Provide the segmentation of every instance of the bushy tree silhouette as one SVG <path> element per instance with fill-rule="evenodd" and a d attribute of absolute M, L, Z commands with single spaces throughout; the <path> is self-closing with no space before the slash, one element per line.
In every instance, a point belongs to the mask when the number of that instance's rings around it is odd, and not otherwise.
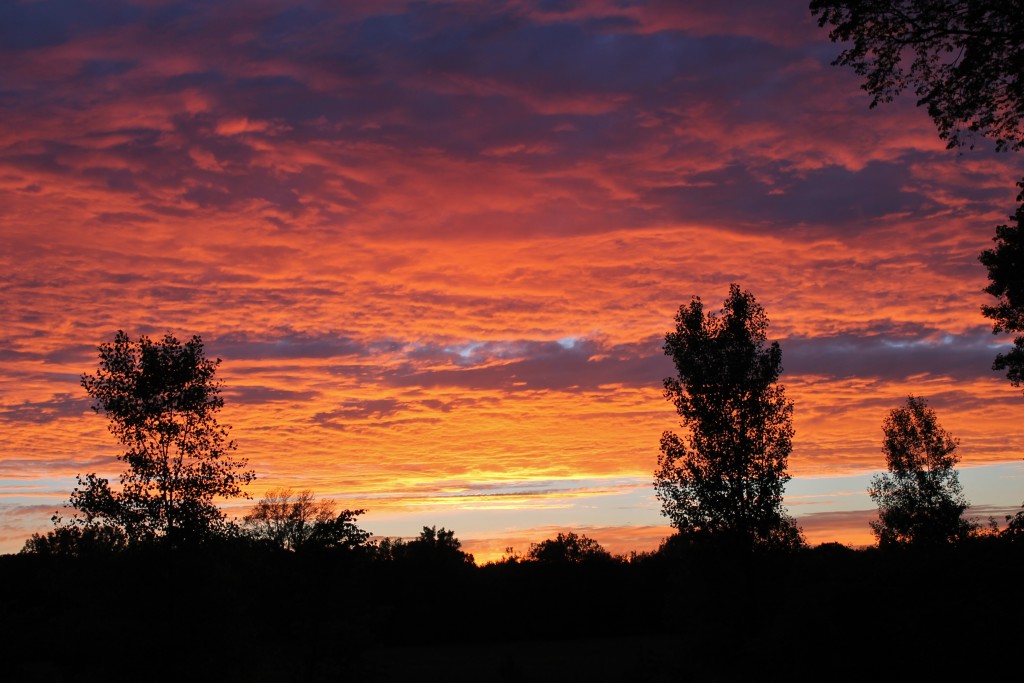
<path fill-rule="evenodd" d="M 59 526 L 45 534 L 34 533 L 24 544 L 21 553 L 49 556 L 77 557 L 107 554 L 124 550 L 127 546 L 127 539 L 120 529 L 108 525 L 78 526 Z"/>
<path fill-rule="evenodd" d="M 531 545 L 527 553 L 527 559 L 547 564 L 580 564 L 585 562 L 608 561 L 612 559 L 612 555 L 595 540 L 583 535 L 578 535 L 574 532 L 564 533 L 559 532 L 554 539 L 548 539 Z"/>
<path fill-rule="evenodd" d="M 783 489 L 789 478 L 786 467 L 793 434 L 792 419 L 793 406 L 777 381 L 782 368 L 779 343 L 767 343 L 768 316 L 752 295 L 733 284 L 719 316 L 705 312 L 699 296 L 678 310 L 675 331 L 667 334 L 664 349 L 677 366 L 678 377 L 664 379 L 665 396 L 674 403 L 687 433 L 684 439 L 671 432 L 663 433 L 654 486 L 666 516 L 682 534 L 715 534 L 720 540 L 730 538 L 746 546 L 795 546 L 801 543 L 799 531 L 782 506 Z"/>
<path fill-rule="evenodd" d="M 883 446 L 889 473 L 875 475 L 867 492 L 879 508 L 879 519 L 870 525 L 881 546 L 897 544 L 936 545 L 947 544 L 965 538 L 975 526 L 961 517 L 969 504 L 964 496 L 955 466 L 959 460 L 957 440 L 939 425 L 936 415 L 923 398 L 909 396 L 905 406 L 892 410 L 883 425 Z"/>
<path fill-rule="evenodd" d="M 417 538 L 407 542 L 399 538 L 385 538 L 376 543 L 376 556 L 378 560 L 406 562 L 435 566 L 458 565 L 472 565 L 474 561 L 473 555 L 462 551 L 459 539 L 455 537 L 454 531 L 441 528 L 424 526 L 420 534 Z"/>
<path fill-rule="evenodd" d="M 113 342 L 100 344 L 100 364 L 96 373 L 82 375 L 82 385 L 95 402 L 94 410 L 104 413 L 110 421 L 109 429 L 128 450 L 117 457 L 128 466 L 120 477 L 120 490 L 113 490 L 106 479 L 90 474 L 79 478 L 68 505 L 77 511 L 71 524 L 88 528 L 109 527 L 119 530 L 133 543 L 160 540 L 174 545 L 198 543 L 225 530 L 225 516 L 213 499 L 244 496 L 243 487 L 255 477 L 253 472 L 244 468 L 247 461 L 230 456 L 235 447 L 216 417 L 223 404 L 215 374 L 220 361 L 206 358 L 201 338 L 195 336 L 183 344 L 170 334 L 156 342 L 144 335 L 134 342 L 122 331 L 118 331 Z"/>
<path fill-rule="evenodd" d="M 430 562 L 462 564 L 472 564 L 474 560 L 472 555 L 462 551 L 459 539 L 455 537 L 454 531 L 441 528 L 424 526 L 418 538 L 408 543 L 406 547 L 406 554 L 410 559 Z"/>

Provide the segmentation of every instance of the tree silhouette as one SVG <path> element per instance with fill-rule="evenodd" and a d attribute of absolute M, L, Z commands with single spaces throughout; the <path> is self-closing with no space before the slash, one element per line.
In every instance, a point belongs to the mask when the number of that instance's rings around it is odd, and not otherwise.
<path fill-rule="evenodd" d="M 355 523 L 357 517 L 364 514 L 365 510 L 336 510 L 337 504 L 332 500 L 315 501 L 313 491 L 305 490 L 296 494 L 290 488 L 271 489 L 244 518 L 245 527 L 252 538 L 278 548 L 291 551 L 312 550 L 352 550 L 366 544 L 371 534 L 359 528 Z"/>
<path fill-rule="evenodd" d="M 570 532 L 566 534 L 558 533 L 554 539 L 549 539 L 531 545 L 527 553 L 527 559 L 547 564 L 577 564 L 596 561 L 607 561 L 612 559 L 611 554 L 600 545 L 597 541 L 586 536 Z"/>
<path fill-rule="evenodd" d="M 224 404 L 215 372 L 220 360 L 206 359 L 201 339 L 196 335 L 183 344 L 169 334 L 157 342 L 145 336 L 133 341 L 122 331 L 118 331 L 113 342 L 100 344 L 100 364 L 96 374 L 83 374 L 82 385 L 95 402 L 93 409 L 104 413 L 110 421 L 109 429 L 128 450 L 117 457 L 128 466 L 120 476 L 120 490 L 112 490 L 107 480 L 92 473 L 80 478 L 68 504 L 78 511 L 72 523 L 87 527 L 108 526 L 121 530 L 132 543 L 160 539 L 172 545 L 197 543 L 222 531 L 226 523 L 223 512 L 212 502 L 215 497 L 236 497 L 244 495 L 242 487 L 254 479 L 254 472 L 245 469 L 245 460 L 230 457 L 236 445 L 227 438 L 228 430 L 217 423 L 217 414 Z"/>
<path fill-rule="evenodd" d="M 795 546 L 801 542 L 798 528 L 782 506 L 783 488 L 790 478 L 785 469 L 791 448 L 793 407 L 777 380 L 782 369 L 779 343 L 767 344 L 768 316 L 751 294 L 732 284 L 720 316 L 705 312 L 699 296 L 678 310 L 675 331 L 667 334 L 664 349 L 677 366 L 678 378 L 665 378 L 665 396 L 674 403 L 687 433 L 684 439 L 671 432 L 663 433 L 654 484 L 664 513 L 681 533 L 689 535 L 713 534 L 720 538 L 732 538 L 747 546 Z"/>
<path fill-rule="evenodd" d="M 990 282 L 985 291 L 999 300 L 996 305 L 982 307 L 982 313 L 993 321 L 993 333 L 1023 333 L 1014 340 L 1014 348 L 1006 354 L 998 354 L 993 364 L 993 370 L 1005 370 L 1012 385 L 1018 387 L 1024 382 L 1024 204 L 1022 204 L 1011 218 L 1013 224 L 996 226 L 995 245 L 993 249 L 985 250 L 978 258 L 987 269 Z M 1024 200 L 1024 191 L 1020 199 Z"/>
<path fill-rule="evenodd" d="M 404 557 L 412 561 L 436 564 L 471 564 L 475 561 L 472 555 L 461 550 L 461 542 L 454 536 L 454 531 L 441 528 L 424 526 L 418 538 L 405 544 L 404 549 Z"/>
<path fill-rule="evenodd" d="M 1008 524 L 1006 529 L 1001 532 L 1001 535 L 1006 538 L 1017 539 L 1024 539 L 1024 510 L 1020 510 L 1014 515 L 1007 515 L 1005 518 Z"/>
<path fill-rule="evenodd" d="M 935 412 L 928 407 L 925 399 L 909 396 L 905 406 L 892 410 L 883 425 L 883 446 L 889 473 L 875 475 L 867 492 L 879 508 L 879 520 L 869 523 L 880 545 L 905 544 L 940 545 L 964 539 L 975 526 L 961 517 L 969 505 L 964 496 L 955 467 L 960 458 L 958 454 L 958 441 L 939 425 Z"/>
<path fill-rule="evenodd" d="M 418 537 L 410 541 L 406 541 L 400 538 L 383 538 L 376 542 L 374 555 L 378 560 L 388 562 L 405 562 L 420 566 L 433 567 L 468 566 L 473 564 L 474 556 L 461 550 L 461 543 L 452 530 L 441 528 L 424 526 Z"/>
<path fill-rule="evenodd" d="M 965 131 L 994 139 L 999 150 L 1024 148 L 1024 131 L 1021 124 L 1024 111 L 1024 5 L 1021 0 L 973 0 L 964 3 L 945 0 L 812 0 L 809 7 L 821 26 L 831 24 L 830 40 L 849 44 L 833 64 L 850 66 L 865 79 L 863 87 L 872 97 L 871 106 L 891 101 L 905 89 L 911 88 L 938 127 L 940 136 L 951 148 L 965 144 Z"/>
<path fill-rule="evenodd" d="M 108 526 L 94 525 L 92 526 L 58 526 L 44 535 L 34 533 L 24 544 L 21 553 L 49 556 L 77 557 L 106 554 L 126 549 L 127 539 L 119 528 Z"/>

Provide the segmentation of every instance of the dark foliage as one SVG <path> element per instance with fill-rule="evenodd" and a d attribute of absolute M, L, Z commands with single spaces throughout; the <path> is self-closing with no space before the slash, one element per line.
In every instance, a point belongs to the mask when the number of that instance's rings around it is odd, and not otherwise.
<path fill-rule="evenodd" d="M 1024 541 L 1024 509 L 1011 516 L 1006 516 L 1007 528 L 1001 532 L 1004 537 L 1017 540 Z"/>
<path fill-rule="evenodd" d="M 558 533 L 554 539 L 549 539 L 531 545 L 526 557 L 531 561 L 555 564 L 578 564 L 586 562 L 612 561 L 612 555 L 596 541 L 584 535 L 578 535 L 573 532 L 568 533 Z"/>
<path fill-rule="evenodd" d="M 382 539 L 376 546 L 376 557 L 381 561 L 407 563 L 422 567 L 453 567 L 473 565 L 474 559 L 472 555 L 461 550 L 461 542 L 455 536 L 453 531 L 442 528 L 424 526 L 420 534 L 416 539 L 407 542 L 400 538 L 393 539 L 389 538 Z"/>
<path fill-rule="evenodd" d="M 127 546 L 127 539 L 119 528 L 115 527 L 96 525 L 87 526 L 60 525 L 43 535 L 35 533 L 25 543 L 21 551 L 22 554 L 36 554 L 48 556 L 79 557 L 101 555 L 107 555 L 125 550 Z"/>
<path fill-rule="evenodd" d="M 951 148 L 963 145 L 971 134 L 977 134 L 994 139 L 999 149 L 1020 149 L 1024 143 L 1024 7 L 1020 0 L 812 0 L 809 7 L 821 26 L 830 25 L 830 40 L 848 44 L 833 63 L 852 67 L 864 80 L 863 87 L 872 97 L 871 106 L 891 101 L 907 88 L 915 93 L 918 105 L 926 107 L 941 136 Z"/>
<path fill-rule="evenodd" d="M 883 447 L 889 474 L 875 475 L 867 492 L 879 507 L 879 519 L 870 524 L 881 546 L 904 543 L 931 545 L 942 545 L 964 540 L 975 527 L 961 516 L 969 505 L 964 496 L 955 466 L 959 459 L 957 440 L 939 425 L 935 412 L 928 407 L 925 399 L 909 396 L 905 407 L 892 410 L 883 425 L 884 436 Z"/>
<path fill-rule="evenodd" d="M 354 522 L 365 510 L 336 510 L 336 503 L 332 500 L 315 501 L 313 491 L 307 490 L 295 493 L 288 488 L 270 490 L 244 519 L 243 533 L 255 541 L 281 550 L 298 551 L 352 551 L 365 547 L 371 534 L 358 527 Z"/>
<path fill-rule="evenodd" d="M 719 316 L 705 312 L 699 296 L 678 310 L 675 331 L 667 334 L 664 349 L 677 366 L 678 378 L 665 378 L 665 396 L 674 403 L 687 433 L 684 439 L 671 432 L 663 433 L 655 480 L 656 493 L 671 524 L 687 536 L 711 534 L 749 548 L 758 545 L 794 547 L 801 543 L 799 531 L 782 506 L 783 489 L 790 476 L 785 471 L 793 437 L 792 404 L 777 381 L 782 368 L 779 343 L 767 343 L 768 316 L 752 295 L 733 284 Z"/>
<path fill-rule="evenodd" d="M 1018 387 L 1024 382 L 1024 204 L 1022 204 L 1011 218 L 1012 224 L 996 226 L 995 247 L 984 251 L 978 258 L 987 269 L 990 285 L 984 290 L 998 300 L 995 305 L 982 307 L 982 313 L 993 321 L 993 333 L 1021 333 L 1014 339 L 1014 347 L 1008 353 L 996 355 L 992 370 L 1005 371 L 1012 385 Z"/>

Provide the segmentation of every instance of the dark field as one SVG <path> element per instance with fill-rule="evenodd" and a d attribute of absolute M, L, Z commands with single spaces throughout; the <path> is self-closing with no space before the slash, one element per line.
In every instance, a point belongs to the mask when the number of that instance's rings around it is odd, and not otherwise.
<path fill-rule="evenodd" d="M 351 555 L 274 553 L 224 548 L 188 553 L 135 552 L 84 558 L 2 556 L 0 562 L 3 596 L 2 643 L 5 681 L 170 680 L 333 681 L 649 681 L 781 679 L 937 677 L 945 681 L 961 670 L 977 681 L 1017 663 L 1023 592 L 1024 542 L 980 538 L 956 548 L 928 551 L 854 551 L 835 545 L 792 553 L 755 555 L 703 549 L 638 557 L 632 562 L 607 561 L 560 565 L 524 562 L 479 567 L 428 562 L 382 562 Z"/>

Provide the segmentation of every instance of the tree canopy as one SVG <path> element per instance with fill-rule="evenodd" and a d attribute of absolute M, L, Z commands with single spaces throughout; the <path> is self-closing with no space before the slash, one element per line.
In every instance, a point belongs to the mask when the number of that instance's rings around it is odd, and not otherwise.
<path fill-rule="evenodd" d="M 126 549 L 127 539 L 119 528 L 107 525 L 91 525 L 87 526 L 66 525 L 57 527 L 45 534 L 34 533 L 26 541 L 20 553 L 48 556 L 81 557 L 108 554 Z"/>
<path fill-rule="evenodd" d="M 673 359 L 679 376 L 664 379 L 665 397 L 674 403 L 687 433 L 683 438 L 667 430 L 663 435 L 654 486 L 667 518 L 683 534 L 712 534 L 736 538 L 746 545 L 798 545 L 799 531 L 782 506 L 783 488 L 790 478 L 786 470 L 793 435 L 792 418 L 793 406 L 777 381 L 782 369 L 779 343 L 767 344 L 768 317 L 752 295 L 733 283 L 720 315 L 705 312 L 699 296 L 678 310 L 675 331 L 667 333 L 663 351 Z"/>
<path fill-rule="evenodd" d="M 370 533 L 359 528 L 354 522 L 365 510 L 338 510 L 335 501 L 328 499 L 318 501 L 309 489 L 298 493 L 286 488 L 271 489 L 244 519 L 245 527 L 252 538 L 280 549 L 294 551 L 323 550 L 338 550 L 347 551 L 364 546 L 370 537 Z"/>
<path fill-rule="evenodd" d="M 830 25 L 830 40 L 848 44 L 833 63 L 848 66 L 865 79 L 862 86 L 872 97 L 871 106 L 891 101 L 907 88 L 915 92 L 918 106 L 925 106 L 949 148 L 965 145 L 975 133 L 995 140 L 998 149 L 1021 149 L 1024 145 L 1024 0 L 812 0 L 809 7 L 821 26 Z"/>
<path fill-rule="evenodd" d="M 144 335 L 133 342 L 124 331 L 118 331 L 113 341 L 99 346 L 100 363 L 96 374 L 83 374 L 81 384 L 94 400 L 94 410 L 106 414 L 110 430 L 126 449 L 118 458 L 126 465 L 117 491 L 111 488 L 107 480 L 92 473 L 80 478 L 68 504 L 78 511 L 74 523 L 86 526 L 108 526 L 121 530 L 131 542 L 163 540 L 173 544 L 198 542 L 219 532 L 226 520 L 213 499 L 244 496 L 243 487 L 255 477 L 253 471 L 245 469 L 246 460 L 231 457 L 236 445 L 228 439 L 228 428 L 218 424 L 217 415 L 223 405 L 220 382 L 214 376 L 220 361 L 206 358 L 201 338 L 194 336 L 184 344 L 169 334 L 157 342 Z"/>
<path fill-rule="evenodd" d="M 923 398 L 909 396 L 905 406 L 891 410 L 883 425 L 883 448 L 889 473 L 875 475 L 867 492 L 879 508 L 879 519 L 870 524 L 880 545 L 904 544 L 937 545 L 949 543 L 966 537 L 974 526 L 961 517 L 969 505 L 964 496 L 955 466 L 960 459 L 957 440 L 939 425 L 936 414 Z"/>
<path fill-rule="evenodd" d="M 527 553 L 527 559 L 547 564 L 579 564 L 587 562 L 612 560 L 612 555 L 599 543 L 583 534 L 578 535 L 574 532 L 564 533 L 559 532 L 554 539 L 547 539 L 539 543 L 532 543 Z"/>
<path fill-rule="evenodd" d="M 424 526 L 418 537 L 407 542 L 400 538 L 393 539 L 385 538 L 377 543 L 377 557 L 382 560 L 391 561 L 410 562 L 414 564 L 429 566 L 467 566 L 473 564 L 474 558 L 472 554 L 464 552 L 461 548 L 461 541 L 454 535 L 454 531 L 434 526 Z"/>

